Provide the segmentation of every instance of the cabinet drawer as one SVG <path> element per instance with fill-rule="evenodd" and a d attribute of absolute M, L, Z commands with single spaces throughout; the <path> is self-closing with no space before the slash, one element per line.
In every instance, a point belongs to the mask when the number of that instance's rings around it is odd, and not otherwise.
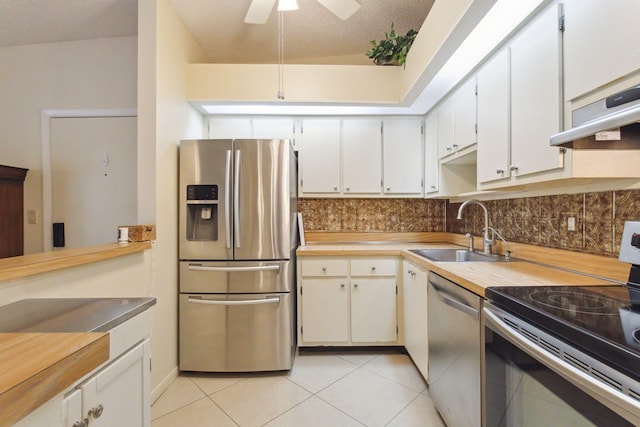
<path fill-rule="evenodd" d="M 348 261 L 343 259 L 309 259 L 301 261 L 301 265 L 302 275 L 307 277 L 312 276 L 328 277 L 333 276 L 335 277 L 340 276 L 347 276 L 348 272 Z"/>
<path fill-rule="evenodd" d="M 351 262 L 351 276 L 396 276 L 397 272 L 397 261 L 394 259 L 380 259 L 373 258 L 369 259 L 353 259 Z"/>

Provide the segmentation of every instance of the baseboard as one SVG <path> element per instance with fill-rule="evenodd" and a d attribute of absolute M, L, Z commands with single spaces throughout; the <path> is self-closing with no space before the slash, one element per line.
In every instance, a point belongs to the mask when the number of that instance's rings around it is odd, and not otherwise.
<path fill-rule="evenodd" d="M 178 376 L 179 372 L 177 365 L 175 368 L 171 370 L 167 376 L 155 387 L 151 390 L 151 403 L 153 404 L 162 394 L 173 382 Z"/>

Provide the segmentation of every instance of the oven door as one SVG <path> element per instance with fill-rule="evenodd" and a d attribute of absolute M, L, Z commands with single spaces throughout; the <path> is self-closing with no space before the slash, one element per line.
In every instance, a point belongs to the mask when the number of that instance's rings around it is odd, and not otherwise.
<path fill-rule="evenodd" d="M 484 359 L 484 425 L 488 427 L 605 426 L 627 426 L 640 425 L 640 383 L 623 375 L 550 335 L 487 302 L 483 310 L 485 342 Z"/>

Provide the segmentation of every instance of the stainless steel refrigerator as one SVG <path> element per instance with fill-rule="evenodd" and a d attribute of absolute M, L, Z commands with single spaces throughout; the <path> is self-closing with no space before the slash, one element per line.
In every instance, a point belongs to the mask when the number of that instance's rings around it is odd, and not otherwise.
<path fill-rule="evenodd" d="M 297 168 L 296 158 L 289 140 L 239 139 L 235 140 L 186 140 L 180 142 L 179 203 L 179 350 L 180 369 L 184 371 L 231 372 L 286 370 L 291 368 L 295 346 L 294 306 L 295 254 L 298 240 L 296 216 Z"/>

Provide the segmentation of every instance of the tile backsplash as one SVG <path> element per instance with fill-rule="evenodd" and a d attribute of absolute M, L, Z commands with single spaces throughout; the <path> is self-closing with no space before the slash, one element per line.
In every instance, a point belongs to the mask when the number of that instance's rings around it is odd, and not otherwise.
<path fill-rule="evenodd" d="M 485 201 L 489 214 L 489 222 L 506 240 L 548 247 L 559 248 L 610 256 L 617 256 L 625 220 L 640 220 L 640 189 L 602 192 L 528 197 Z M 481 236 L 484 222 L 483 209 L 469 204 L 465 209 L 462 220 L 456 220 L 459 204 L 437 199 L 298 199 L 298 206 L 303 215 L 306 230 L 317 232 L 438 232 L 471 233 L 476 236 Z M 575 231 L 567 230 L 570 217 L 575 221 Z"/>

